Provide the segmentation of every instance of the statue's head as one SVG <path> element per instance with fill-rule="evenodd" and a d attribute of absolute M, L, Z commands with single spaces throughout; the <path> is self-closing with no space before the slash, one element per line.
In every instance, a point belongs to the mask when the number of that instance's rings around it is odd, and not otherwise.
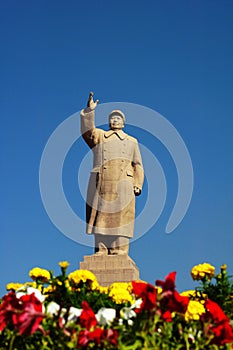
<path fill-rule="evenodd" d="M 109 125 L 110 129 L 114 129 L 112 130 L 118 129 L 122 129 L 124 127 L 125 121 L 125 116 L 123 112 L 119 110 L 113 110 L 109 115 Z"/>

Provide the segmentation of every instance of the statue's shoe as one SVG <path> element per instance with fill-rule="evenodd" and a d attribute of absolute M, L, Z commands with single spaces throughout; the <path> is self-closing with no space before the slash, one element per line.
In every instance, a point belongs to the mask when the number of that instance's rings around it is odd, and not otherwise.
<path fill-rule="evenodd" d="M 108 255 L 108 251 L 102 250 L 101 250 L 97 252 L 93 255 L 96 256 L 101 256 Z"/>
<path fill-rule="evenodd" d="M 111 255 L 128 255 L 126 254 L 128 253 L 123 250 L 117 249 L 119 250 L 113 250 L 115 251 L 111 252 Z"/>

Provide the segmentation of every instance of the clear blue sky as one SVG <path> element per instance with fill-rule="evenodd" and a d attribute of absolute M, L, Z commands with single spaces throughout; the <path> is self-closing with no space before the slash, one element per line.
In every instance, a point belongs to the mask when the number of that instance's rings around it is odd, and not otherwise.
<path fill-rule="evenodd" d="M 42 204 L 39 187 L 39 166 L 42 153 L 49 136 L 63 120 L 84 107 L 90 88 L 103 103 L 120 101 L 140 104 L 157 111 L 167 118 L 179 132 L 186 144 L 192 160 L 195 180 L 192 201 L 186 216 L 174 232 L 169 235 L 165 234 L 165 227 L 175 200 L 177 189 L 176 171 L 169 155 L 159 143 L 153 146 L 168 181 L 168 196 L 164 211 L 156 224 L 148 233 L 131 245 L 131 255 L 140 269 L 141 278 L 152 283 L 157 279 L 161 279 L 171 271 L 177 270 L 177 290 L 191 289 L 194 285 L 189 273 L 193 265 L 207 261 L 218 267 L 225 262 L 228 266 L 229 272 L 233 273 L 233 233 L 233 182 L 232 152 L 233 146 L 232 128 L 233 102 L 233 1 L 200 0 L 192 1 L 183 0 L 129 1 L 82 1 L 70 0 L 12 1 L 0 2 L 1 52 L 1 92 L 0 96 L 1 106 L 1 254 L 0 291 L 2 296 L 7 282 L 23 282 L 29 280 L 28 272 L 34 265 L 58 271 L 57 263 L 62 260 L 71 261 L 70 271 L 77 269 L 84 256 L 92 253 L 91 248 L 76 243 L 66 237 L 52 224 Z M 73 148 L 72 160 L 65 170 L 65 190 L 75 211 L 77 207 L 73 193 L 80 154 L 77 146 Z M 82 143 L 81 149 L 88 151 Z"/>

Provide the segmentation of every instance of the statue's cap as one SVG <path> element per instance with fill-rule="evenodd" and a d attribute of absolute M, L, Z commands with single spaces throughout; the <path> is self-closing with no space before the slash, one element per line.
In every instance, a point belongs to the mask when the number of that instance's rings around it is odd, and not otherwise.
<path fill-rule="evenodd" d="M 121 117 L 123 120 L 125 124 L 125 121 L 126 119 L 124 113 L 120 110 L 113 110 L 109 115 L 109 121 L 111 117 L 115 115 L 117 115 Z"/>

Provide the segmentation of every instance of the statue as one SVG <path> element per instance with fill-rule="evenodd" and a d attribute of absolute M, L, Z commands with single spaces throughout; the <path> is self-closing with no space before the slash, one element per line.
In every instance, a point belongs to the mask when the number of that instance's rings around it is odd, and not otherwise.
<path fill-rule="evenodd" d="M 109 116 L 109 130 L 107 131 L 95 127 L 94 119 L 95 115 L 95 109 L 99 101 L 93 101 L 93 93 L 91 92 L 88 100 L 87 107 L 81 111 L 81 131 L 84 139 L 88 146 L 92 149 L 93 155 L 93 168 L 91 172 L 88 187 L 86 202 L 86 233 L 95 235 L 95 255 L 127 255 L 129 248 L 129 239 L 133 237 L 135 214 L 135 196 L 140 195 L 142 188 L 144 178 L 144 174 L 140 151 L 137 140 L 133 137 L 128 135 L 122 130 L 125 123 L 125 116 L 123 112 L 119 110 L 113 110 Z"/>

